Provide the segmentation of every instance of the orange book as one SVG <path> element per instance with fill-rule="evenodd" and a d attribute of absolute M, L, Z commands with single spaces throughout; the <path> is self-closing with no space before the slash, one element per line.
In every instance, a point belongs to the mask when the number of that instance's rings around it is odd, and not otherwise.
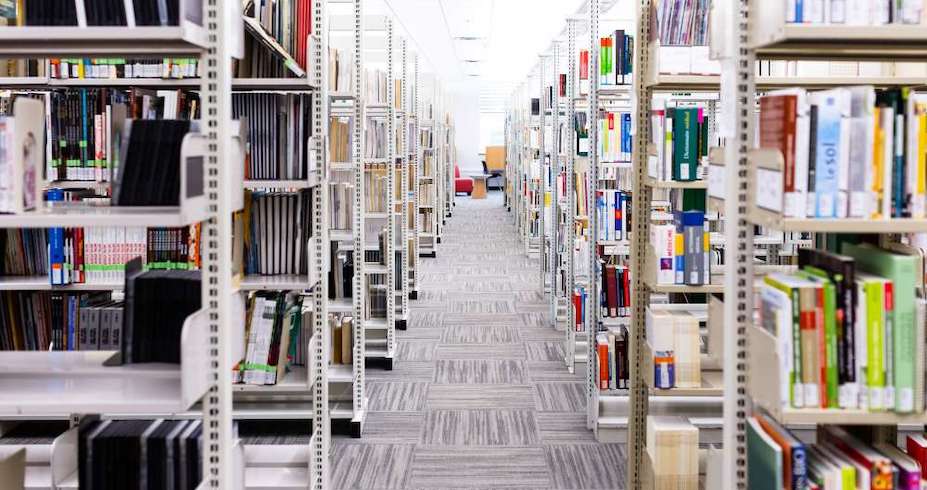
<path fill-rule="evenodd" d="M 597 337 L 596 342 L 596 350 L 598 359 L 599 371 L 599 389 L 606 390 L 609 386 L 609 366 L 608 362 L 609 358 L 608 351 L 607 339 Z"/>

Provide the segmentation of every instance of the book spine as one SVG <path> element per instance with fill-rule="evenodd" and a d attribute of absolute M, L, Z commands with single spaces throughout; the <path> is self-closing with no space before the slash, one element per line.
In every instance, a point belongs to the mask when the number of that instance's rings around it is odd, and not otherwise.
<path fill-rule="evenodd" d="M 816 198 L 815 216 L 821 218 L 838 218 L 837 208 L 839 187 L 839 163 L 841 139 L 841 115 L 834 96 L 822 96 L 820 100 L 817 125 L 815 190 Z"/>

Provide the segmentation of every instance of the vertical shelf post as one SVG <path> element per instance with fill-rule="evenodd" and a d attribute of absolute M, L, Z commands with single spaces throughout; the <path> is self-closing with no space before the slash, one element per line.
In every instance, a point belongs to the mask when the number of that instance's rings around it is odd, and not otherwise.
<path fill-rule="evenodd" d="M 386 22 L 387 38 L 387 154 L 388 161 L 387 182 L 387 223 L 385 261 L 387 272 L 386 276 L 387 286 L 386 308 L 387 314 L 387 354 L 391 357 L 395 351 L 395 328 L 396 324 L 395 311 L 395 291 L 394 253 L 395 243 L 394 231 L 395 223 L 395 188 L 396 132 L 394 83 L 394 31 L 392 18 L 387 18 Z"/>
<path fill-rule="evenodd" d="M 652 0 L 639 0 L 637 15 L 637 45 L 633 77 L 637 101 L 635 109 L 632 178 L 632 214 L 633 228 L 631 240 L 632 316 L 629 331 L 629 357 L 630 361 L 629 394 L 628 460 L 627 488 L 634 489 L 642 488 L 642 463 L 645 449 L 646 421 L 649 405 L 649 387 L 645 384 L 642 370 L 646 325 L 645 319 L 650 300 L 650 292 L 644 281 L 650 224 L 651 189 L 646 184 L 648 163 L 647 142 L 651 141 L 650 134 L 650 114 L 652 91 L 646 84 L 646 75 L 649 71 L 649 42 L 651 38 Z"/>
<path fill-rule="evenodd" d="M 575 288 L 575 266 L 574 262 L 576 203 L 574 174 L 576 149 L 574 148 L 576 137 L 574 122 L 576 107 L 575 101 L 576 85 L 576 67 L 575 63 L 576 41 L 576 20 L 569 18 L 568 23 L 568 41 L 567 54 L 568 60 L 567 111 L 567 133 L 570 137 L 567 151 L 565 179 L 566 179 L 566 207 L 567 211 L 566 222 L 566 233 L 564 250 L 566 255 L 566 280 L 567 308 L 568 316 L 566 328 L 565 362 L 570 373 L 575 372 L 576 337 L 575 326 L 576 310 L 571 296 Z"/>
<path fill-rule="evenodd" d="M 204 20 L 207 29 L 207 43 L 202 65 L 204 69 L 200 90 L 204 108 L 202 112 L 202 125 L 207 141 L 205 169 L 208 204 L 208 218 L 203 224 L 202 234 L 204 242 L 202 262 L 202 304 L 207 311 L 209 338 L 209 374 L 210 387 L 203 400 L 203 477 L 206 488 L 231 488 L 234 481 L 235 464 L 233 460 L 232 396 L 230 379 L 231 359 L 231 276 L 231 214 L 230 163 L 232 155 L 229 145 L 225 144 L 231 132 L 231 45 L 230 18 L 241 13 L 228 11 L 236 4 L 219 0 L 206 0 Z"/>
<path fill-rule="evenodd" d="M 310 488 L 324 489 L 328 487 L 329 477 L 330 426 L 328 373 L 330 336 L 328 325 L 328 281 L 327 266 L 330 262 L 330 246 L 328 228 L 328 131 L 329 110 L 327 10 L 325 1 L 314 1 L 313 5 L 312 30 L 315 41 L 310 43 L 311 53 L 311 82 L 319 89 L 312 97 L 312 148 L 317 164 L 322 166 L 321 181 L 312 194 L 313 204 L 313 236 L 315 240 L 315 261 L 311 266 L 319 283 L 311 293 L 314 310 L 313 321 L 313 333 L 319 340 L 312 355 L 318 377 L 311 389 L 313 397 L 313 421 L 314 443 L 310 450 Z"/>
<path fill-rule="evenodd" d="M 366 213 L 365 199 L 364 152 L 365 137 L 364 130 L 366 125 L 365 112 L 363 61 L 364 22 L 363 13 L 363 0 L 353 0 L 354 14 L 353 98 L 352 155 L 354 186 L 353 233 L 354 266 L 353 279 L 353 313 L 354 317 L 353 336 L 353 371 L 355 380 L 354 385 L 353 408 L 354 422 L 358 422 L 363 416 L 366 410 L 365 387 L 365 297 L 366 291 L 365 284 L 366 278 L 364 269 L 365 235 L 364 217 Z"/>
<path fill-rule="evenodd" d="M 589 156 L 587 208 L 590 238 L 588 261 L 588 298 L 586 306 L 587 311 L 585 329 L 587 340 L 587 383 L 587 424 L 593 428 L 597 425 L 598 401 L 598 387 L 595 382 L 594 362 L 595 358 L 595 338 L 598 327 L 598 287 L 597 275 L 596 236 L 595 232 L 597 223 L 596 192 L 598 181 L 597 175 L 599 162 L 597 120 L 598 116 L 599 66 L 598 32 L 599 28 L 599 0 L 589 0 L 589 43 L 590 47 L 589 68 L 590 88 L 588 98 L 588 111 Z"/>
<path fill-rule="evenodd" d="M 747 333 L 753 320 L 753 226 L 746 218 L 749 201 L 747 176 L 749 168 L 748 153 L 753 147 L 753 124 L 755 101 L 755 55 L 747 46 L 750 17 L 748 0 L 741 0 L 729 6 L 735 10 L 731 19 L 735 25 L 731 30 L 732 38 L 728 40 L 733 56 L 722 61 L 723 70 L 735 77 L 721 76 L 722 104 L 735 104 L 733 127 L 733 134 L 726 145 L 725 188 L 725 236 L 727 247 L 725 280 L 723 381 L 725 397 L 723 403 L 723 455 L 722 474 L 726 489 L 746 488 L 746 418 L 749 405 L 747 397 L 747 368 L 748 356 Z"/>
<path fill-rule="evenodd" d="M 550 296 L 551 316 L 552 327 L 557 328 L 557 316 L 561 297 L 559 288 L 557 288 L 560 269 L 560 232 L 559 188 L 557 181 L 561 171 L 560 125 L 559 78 L 559 42 L 554 41 L 552 48 L 552 84 L 549 92 L 551 95 L 552 115 L 551 170 L 550 174 L 551 194 L 551 239 L 549 272 L 551 292 Z"/>
<path fill-rule="evenodd" d="M 538 218 L 539 266 L 541 291 L 546 292 L 546 284 L 547 248 L 546 243 L 547 237 L 545 220 L 546 216 L 547 177 L 546 164 L 546 106 L 545 88 L 546 80 L 546 63 L 547 55 L 541 55 L 539 61 L 539 117 L 539 139 L 540 147 L 538 155 L 539 179 L 537 196 L 538 206 Z"/>

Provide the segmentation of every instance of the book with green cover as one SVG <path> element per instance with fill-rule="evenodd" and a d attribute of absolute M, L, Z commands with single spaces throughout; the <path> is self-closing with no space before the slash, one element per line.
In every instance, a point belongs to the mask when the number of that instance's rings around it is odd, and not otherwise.
<path fill-rule="evenodd" d="M 748 488 L 752 490 L 783 490 L 783 459 L 782 449 L 761 427 L 755 417 L 748 417 L 747 422 L 747 464 Z"/>
<path fill-rule="evenodd" d="M 859 296 L 856 332 L 857 346 L 858 379 L 861 384 L 861 394 L 862 402 L 860 408 L 876 411 L 885 410 L 885 387 L 886 381 L 884 360 L 885 340 L 884 307 L 883 296 L 886 280 L 874 275 L 857 271 L 858 298 Z"/>
<path fill-rule="evenodd" d="M 699 108 L 686 108 L 676 107 L 673 119 L 673 180 L 682 181 L 691 181 L 696 180 L 699 161 Z"/>
<path fill-rule="evenodd" d="M 817 392 L 818 388 L 817 383 L 806 383 L 807 379 L 816 377 L 818 373 L 806 372 L 810 366 L 802 360 L 811 353 L 803 352 L 802 337 L 802 307 L 802 290 L 816 287 L 815 283 L 804 278 L 782 273 L 768 274 L 764 279 L 764 283 L 789 295 L 791 300 L 792 330 L 792 362 L 793 370 L 791 378 L 791 404 L 793 408 L 817 407 L 819 399 Z"/>
<path fill-rule="evenodd" d="M 844 244 L 843 253 L 856 259 L 860 268 L 886 278 L 892 282 L 892 298 L 885 303 L 892 309 L 891 318 L 892 338 L 886 340 L 892 343 L 892 383 L 895 391 L 894 402 L 895 411 L 901 413 L 909 413 L 915 410 L 914 402 L 916 353 L 916 327 L 915 323 L 916 309 L 916 259 L 911 256 L 892 253 L 868 244 L 858 245 Z"/>
<path fill-rule="evenodd" d="M 824 326 L 825 356 L 824 363 L 826 374 L 824 381 L 826 388 L 826 400 L 822 400 L 827 408 L 839 408 L 839 399 L 837 367 L 837 336 L 836 313 L 836 291 L 834 283 L 829 278 L 827 272 L 810 266 L 798 271 L 799 275 L 822 285 L 824 300 Z"/>

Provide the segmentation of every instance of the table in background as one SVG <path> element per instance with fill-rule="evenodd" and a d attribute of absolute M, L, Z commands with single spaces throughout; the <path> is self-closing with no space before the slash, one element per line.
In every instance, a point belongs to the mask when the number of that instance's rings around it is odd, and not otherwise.
<path fill-rule="evenodd" d="M 473 190 L 471 194 L 471 199 L 485 199 L 487 195 L 487 183 L 488 175 L 472 175 L 473 183 Z"/>

